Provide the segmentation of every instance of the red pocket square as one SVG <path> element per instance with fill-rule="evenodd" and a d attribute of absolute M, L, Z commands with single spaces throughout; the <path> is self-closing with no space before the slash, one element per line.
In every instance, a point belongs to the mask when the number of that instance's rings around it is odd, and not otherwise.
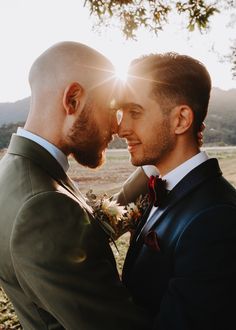
<path fill-rule="evenodd" d="M 151 249 L 155 251 L 160 251 L 160 247 L 158 242 L 158 238 L 156 232 L 154 231 L 149 231 L 145 237 L 144 238 L 144 244 L 148 246 Z"/>

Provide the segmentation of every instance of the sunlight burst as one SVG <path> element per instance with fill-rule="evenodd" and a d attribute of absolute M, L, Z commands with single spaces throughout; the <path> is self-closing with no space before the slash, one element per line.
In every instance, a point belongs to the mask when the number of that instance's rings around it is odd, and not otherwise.
<path fill-rule="evenodd" d="M 127 74 L 129 63 L 129 62 L 127 59 L 126 61 L 123 59 L 119 59 L 114 62 L 115 68 L 115 73 L 116 77 L 125 82 L 127 78 Z"/>

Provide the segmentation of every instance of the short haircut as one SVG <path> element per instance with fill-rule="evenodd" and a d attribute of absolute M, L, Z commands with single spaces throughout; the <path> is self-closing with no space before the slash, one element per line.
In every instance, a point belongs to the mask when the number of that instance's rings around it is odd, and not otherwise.
<path fill-rule="evenodd" d="M 158 102 L 164 111 L 168 111 L 171 107 L 182 104 L 187 105 L 192 109 L 194 116 L 193 128 L 195 133 L 199 131 L 202 124 L 206 116 L 209 102 L 211 87 L 211 78 L 205 66 L 199 61 L 187 55 L 181 55 L 177 53 L 169 52 L 170 53 L 158 54 L 152 54 L 141 57 L 132 62 L 129 71 L 129 75 L 150 80 L 153 86 L 151 89 L 151 97 L 157 102 Z"/>

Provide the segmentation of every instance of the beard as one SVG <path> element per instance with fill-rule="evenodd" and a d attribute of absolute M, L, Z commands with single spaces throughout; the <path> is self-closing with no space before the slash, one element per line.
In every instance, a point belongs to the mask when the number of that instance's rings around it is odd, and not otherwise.
<path fill-rule="evenodd" d="M 92 168 L 96 168 L 100 166 L 104 163 L 105 159 L 103 146 L 105 138 L 101 136 L 101 133 L 97 123 L 92 116 L 92 105 L 86 103 L 82 110 L 81 114 L 74 124 L 70 131 L 68 135 L 71 145 L 73 145 L 71 153 L 75 160 L 80 164 L 87 167 Z"/>
<path fill-rule="evenodd" d="M 132 154 L 130 159 L 132 164 L 136 166 L 149 165 L 154 165 L 158 167 L 159 163 L 164 161 L 165 159 L 170 153 L 174 148 L 176 143 L 174 135 L 171 135 L 170 123 L 168 117 L 166 117 L 161 124 L 158 130 L 156 126 L 155 129 L 159 134 L 148 143 L 143 143 L 143 148 L 141 154 Z"/>

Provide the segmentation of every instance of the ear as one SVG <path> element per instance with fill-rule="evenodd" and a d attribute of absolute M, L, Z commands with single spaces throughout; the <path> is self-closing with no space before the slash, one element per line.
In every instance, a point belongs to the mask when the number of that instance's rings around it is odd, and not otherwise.
<path fill-rule="evenodd" d="M 186 105 L 176 106 L 175 113 L 175 134 L 179 135 L 185 133 L 192 125 L 194 119 L 194 115 L 192 109 L 188 106 Z"/>
<path fill-rule="evenodd" d="M 63 99 L 63 104 L 64 108 L 68 115 L 74 114 L 78 109 L 80 105 L 81 99 L 81 98 L 84 94 L 84 90 L 82 86 L 79 83 L 75 82 L 67 86 L 64 92 Z"/>

